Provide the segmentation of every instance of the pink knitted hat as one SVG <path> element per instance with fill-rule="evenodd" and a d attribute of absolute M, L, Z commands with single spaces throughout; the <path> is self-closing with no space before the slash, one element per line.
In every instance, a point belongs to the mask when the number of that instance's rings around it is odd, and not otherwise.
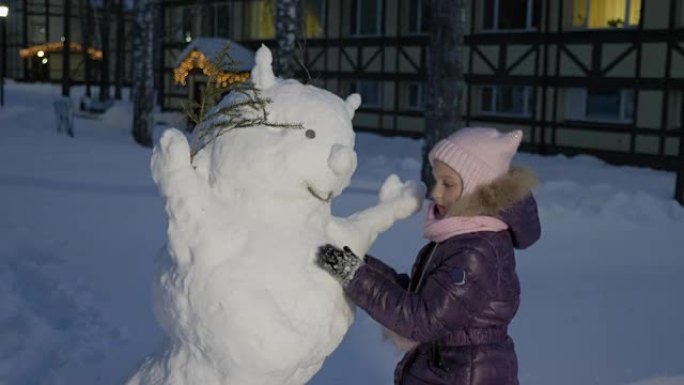
<path fill-rule="evenodd" d="M 427 157 L 433 167 L 435 160 L 440 160 L 460 174 L 463 184 L 463 195 L 468 195 L 481 186 L 487 184 L 504 175 L 508 172 L 511 160 L 520 145 L 523 135 L 521 129 L 504 134 L 493 128 L 485 128 L 476 127 L 461 129 L 436 144 Z"/>

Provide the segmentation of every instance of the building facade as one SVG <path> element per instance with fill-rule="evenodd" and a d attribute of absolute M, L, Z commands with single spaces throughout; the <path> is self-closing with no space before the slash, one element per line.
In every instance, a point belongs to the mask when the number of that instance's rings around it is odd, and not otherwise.
<path fill-rule="evenodd" d="M 462 105 L 465 124 L 525 130 L 525 150 L 541 153 L 592 154 L 612 162 L 678 170 L 684 169 L 684 143 L 681 139 L 684 116 L 684 0 L 469 0 L 463 17 L 466 34 L 462 58 L 466 84 Z M 419 137 L 423 134 L 429 38 L 427 13 L 422 0 L 300 0 L 300 22 L 297 54 L 306 69 L 299 72 L 299 77 L 341 95 L 359 91 L 364 101 L 354 120 L 356 130 Z M 253 50 L 263 43 L 275 49 L 275 0 L 160 0 L 160 49 L 157 62 L 159 104 L 165 109 L 180 109 L 183 102 L 201 88 L 201 76 L 183 85 L 174 81 L 174 68 L 183 49 L 196 37 L 224 37 Z M 10 0 L 8 76 L 16 79 L 57 81 L 61 80 L 61 49 L 43 50 L 40 45 L 58 45 L 63 34 L 63 0 Z M 94 49 L 102 46 L 98 27 L 84 24 L 83 0 L 70 0 L 74 5 L 71 20 L 72 42 L 82 43 L 84 29 L 93 38 Z M 81 81 L 85 55 L 72 48 L 72 72 L 76 81 Z M 125 79 L 130 80 L 130 64 L 125 65 Z M 114 25 L 109 39 L 114 44 Z M 24 58 L 21 51 L 32 48 Z M 131 31 L 126 25 L 126 42 Z"/>
<path fill-rule="evenodd" d="M 676 169 L 681 164 L 684 100 L 684 0 L 482 0 L 469 2 L 464 16 L 466 32 L 463 62 L 467 87 L 464 94 L 463 115 L 466 124 L 525 130 L 526 150 L 542 153 L 589 153 L 613 162 Z M 421 0 L 300 0 L 301 15 L 299 54 L 307 69 L 301 76 L 342 96 L 352 91 L 361 93 L 364 101 L 353 122 L 358 130 L 418 137 L 423 133 L 428 36 L 426 12 Z M 262 43 L 275 47 L 275 0 L 240 0 L 195 2 L 180 0 L 163 1 L 164 26 L 163 43 L 163 89 L 160 100 L 164 108 L 177 109 L 190 91 L 174 83 L 170 64 L 193 36 L 217 36 L 229 38 L 247 47 L 255 48 Z"/>
<path fill-rule="evenodd" d="M 684 109 L 684 49 L 684 0 L 645 1 L 637 0 L 558 0 L 554 1 L 528 0 L 513 1 L 491 0 L 478 2 L 479 6 L 469 10 L 470 27 L 468 39 L 466 120 L 470 124 L 495 124 L 499 126 L 526 129 L 529 147 L 541 153 L 591 153 L 615 162 L 647 165 L 675 169 L 682 160 L 680 139 Z"/>
<path fill-rule="evenodd" d="M 7 20 L 7 77 L 26 82 L 61 82 L 63 75 L 63 43 L 65 35 L 65 0 L 6 0 L 10 10 Z M 73 83 L 85 82 L 86 60 L 87 53 L 92 81 L 97 83 L 103 67 L 103 51 L 105 38 L 109 44 L 107 50 L 110 54 L 107 65 L 110 81 L 115 81 L 117 54 L 116 56 L 118 18 L 117 14 L 119 1 L 109 1 L 110 9 L 106 12 L 102 7 L 102 1 L 68 0 L 69 9 L 70 63 L 70 77 Z M 131 13 L 129 9 L 122 9 L 123 31 L 122 58 L 124 83 L 129 84 L 131 77 L 130 43 L 131 21 Z M 102 23 L 108 23 L 109 31 L 103 32 Z M 85 7 L 90 3 L 99 6 Z"/>

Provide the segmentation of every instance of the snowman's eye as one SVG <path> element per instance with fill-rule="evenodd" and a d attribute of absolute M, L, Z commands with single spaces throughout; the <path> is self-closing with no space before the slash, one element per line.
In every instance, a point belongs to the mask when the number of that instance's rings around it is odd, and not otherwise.
<path fill-rule="evenodd" d="M 307 129 L 305 132 L 305 136 L 310 139 L 312 139 L 316 137 L 316 133 L 315 131 L 311 129 Z"/>

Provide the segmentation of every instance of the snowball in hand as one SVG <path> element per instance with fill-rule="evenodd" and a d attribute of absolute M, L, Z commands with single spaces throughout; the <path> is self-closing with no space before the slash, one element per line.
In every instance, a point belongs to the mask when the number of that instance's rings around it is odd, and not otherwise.
<path fill-rule="evenodd" d="M 257 53 L 252 80 L 267 103 L 269 122 L 301 124 L 301 128 L 256 126 L 230 130 L 212 140 L 190 162 L 190 149 L 183 134 L 173 128 L 165 132 L 153 152 L 152 173 L 164 200 L 168 221 L 168 244 L 158 255 L 154 291 L 155 313 L 168 337 L 166 343 L 157 354 L 145 360 L 128 381 L 130 385 L 153 384 L 303 385 L 318 371 L 326 357 L 338 346 L 352 321 L 353 311 L 337 281 L 315 264 L 316 249 L 323 244 L 348 245 L 358 255 L 364 255 L 378 235 L 393 224 L 419 210 L 425 190 L 421 184 L 400 182 L 395 176 L 388 178 L 377 205 L 345 218 L 332 217 L 330 202 L 346 188 L 356 167 L 352 118 L 360 103 L 359 95 L 353 94 L 344 100 L 327 91 L 292 80 L 279 79 L 273 75 L 270 50 L 262 46 Z M 228 94 L 216 109 L 241 101 L 241 95 Z"/>

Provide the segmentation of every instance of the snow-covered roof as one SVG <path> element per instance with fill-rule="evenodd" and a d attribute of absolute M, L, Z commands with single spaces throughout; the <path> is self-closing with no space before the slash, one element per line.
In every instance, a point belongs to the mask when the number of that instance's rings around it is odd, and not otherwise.
<path fill-rule="evenodd" d="M 199 37 L 193 39 L 191 43 L 186 46 L 177 59 L 175 65 L 176 68 L 193 50 L 197 50 L 203 53 L 209 60 L 213 60 L 220 51 L 228 44 L 230 44 L 229 54 L 236 63 L 229 68 L 222 68 L 225 70 L 250 71 L 254 65 L 254 52 L 228 39 L 211 37 Z"/>

